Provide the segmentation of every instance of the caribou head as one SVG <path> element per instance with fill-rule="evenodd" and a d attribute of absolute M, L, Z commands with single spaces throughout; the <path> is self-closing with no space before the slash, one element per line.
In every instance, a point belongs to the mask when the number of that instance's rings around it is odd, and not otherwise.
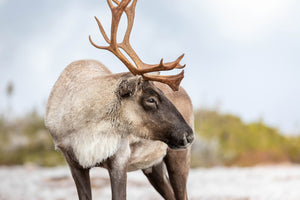
<path fill-rule="evenodd" d="M 188 126 L 181 115 L 174 106 L 165 96 L 160 90 L 148 81 L 157 81 L 168 85 L 173 91 L 178 91 L 180 83 L 184 76 L 184 69 L 181 73 L 174 75 L 170 75 L 148 74 L 151 72 L 156 72 L 173 70 L 174 68 L 181 69 L 186 66 L 179 64 L 185 54 L 180 55 L 174 62 L 163 63 L 163 59 L 157 64 L 147 64 L 142 61 L 132 47 L 129 42 L 134 20 L 137 0 L 133 0 L 130 6 L 129 4 L 131 0 L 125 0 L 121 1 L 115 0 L 107 0 L 109 6 L 111 10 L 112 16 L 110 39 L 107 35 L 103 27 L 97 17 L 95 17 L 101 33 L 108 45 L 109 46 L 99 46 L 92 41 L 91 36 L 89 38 L 91 44 L 97 48 L 110 51 L 125 64 L 125 65 L 133 75 L 137 75 L 142 77 L 143 81 L 136 81 L 140 78 L 123 78 L 120 85 L 120 95 L 125 103 L 130 100 L 132 102 L 131 107 L 127 109 L 131 113 L 125 112 L 131 117 L 133 111 L 137 112 L 131 122 L 132 125 L 136 124 L 135 128 L 139 129 L 139 135 L 153 139 L 157 139 L 163 141 L 169 145 L 169 147 L 174 149 L 187 147 L 192 142 L 194 137 L 192 129 Z M 117 43 L 117 33 L 120 20 L 123 13 L 126 14 L 128 22 L 127 28 L 122 43 Z M 131 63 L 120 50 L 120 49 L 124 50 L 134 63 Z"/>

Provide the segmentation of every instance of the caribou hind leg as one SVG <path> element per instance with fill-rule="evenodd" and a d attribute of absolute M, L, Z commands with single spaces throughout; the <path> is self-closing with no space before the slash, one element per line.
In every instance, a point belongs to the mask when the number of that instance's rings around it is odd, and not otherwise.
<path fill-rule="evenodd" d="M 91 200 L 92 198 L 91 187 L 90 183 L 89 168 L 87 169 L 82 168 L 77 162 L 72 159 L 73 158 L 70 154 L 70 152 L 63 151 L 65 157 L 71 171 L 72 176 L 76 185 L 79 200 Z"/>
<path fill-rule="evenodd" d="M 169 176 L 170 182 L 172 186 L 175 195 L 175 199 L 178 200 L 186 200 L 188 199 L 187 194 L 187 189 L 186 187 L 189 170 L 190 164 L 190 146 L 188 149 L 181 151 L 176 151 L 169 149 L 168 150 L 167 154 L 164 160 L 166 164 Z"/>
<path fill-rule="evenodd" d="M 152 185 L 161 195 L 164 199 L 169 200 L 175 200 L 175 198 L 173 190 L 167 175 L 167 171 L 164 162 L 162 162 L 150 168 L 146 169 L 143 170 L 143 172 L 148 179 L 149 181 Z"/>

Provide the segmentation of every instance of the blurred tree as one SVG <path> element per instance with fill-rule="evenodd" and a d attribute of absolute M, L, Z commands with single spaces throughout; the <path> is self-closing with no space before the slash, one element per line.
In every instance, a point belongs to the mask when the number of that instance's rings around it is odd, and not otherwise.
<path fill-rule="evenodd" d="M 12 81 L 10 81 L 7 83 L 6 90 L 7 103 L 6 114 L 6 118 L 10 118 L 11 114 L 13 110 L 12 109 L 12 98 L 14 91 L 14 85 Z"/>
<path fill-rule="evenodd" d="M 8 82 L 6 89 L 6 94 L 8 97 L 9 99 L 11 97 L 14 91 L 14 86 L 13 82 L 9 81 L 11 82 Z"/>

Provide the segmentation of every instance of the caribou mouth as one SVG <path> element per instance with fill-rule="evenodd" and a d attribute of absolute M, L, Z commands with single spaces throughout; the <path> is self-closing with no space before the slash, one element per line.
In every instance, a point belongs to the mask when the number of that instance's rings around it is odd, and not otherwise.
<path fill-rule="evenodd" d="M 187 136 L 185 135 L 187 134 L 185 134 L 182 140 L 177 141 L 177 143 L 172 140 L 164 141 L 168 146 L 170 148 L 174 150 L 183 150 L 187 148 L 193 143 L 194 139 L 194 134 L 190 134 Z"/>
<path fill-rule="evenodd" d="M 180 145 L 168 144 L 167 142 L 168 147 L 173 150 L 184 150 L 188 148 L 192 143 L 190 143 L 184 146 Z"/>

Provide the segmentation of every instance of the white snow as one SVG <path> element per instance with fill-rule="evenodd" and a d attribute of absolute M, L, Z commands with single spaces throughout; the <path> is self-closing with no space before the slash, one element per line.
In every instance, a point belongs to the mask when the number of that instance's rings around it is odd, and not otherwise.
<path fill-rule="evenodd" d="M 261 166 L 245 168 L 240 168 L 236 167 L 230 168 L 222 167 L 191 169 L 188 184 L 189 200 L 296 200 L 300 199 L 300 166 L 296 165 L 281 165 L 279 166 Z M 44 168 L 33 166 L 18 166 L 8 167 L 2 166 L 0 169 L 0 200 L 22 200 L 26 199 L 37 200 L 54 200 L 77 199 L 76 189 L 70 174 L 68 167 Z M 139 172 L 132 172 L 128 174 L 127 199 L 132 200 L 138 199 L 149 200 L 157 200 L 162 199 L 158 193 L 151 186 L 144 175 Z M 97 168 L 91 169 L 91 176 L 93 199 L 111 199 L 110 187 L 108 174 L 105 169 Z"/>

